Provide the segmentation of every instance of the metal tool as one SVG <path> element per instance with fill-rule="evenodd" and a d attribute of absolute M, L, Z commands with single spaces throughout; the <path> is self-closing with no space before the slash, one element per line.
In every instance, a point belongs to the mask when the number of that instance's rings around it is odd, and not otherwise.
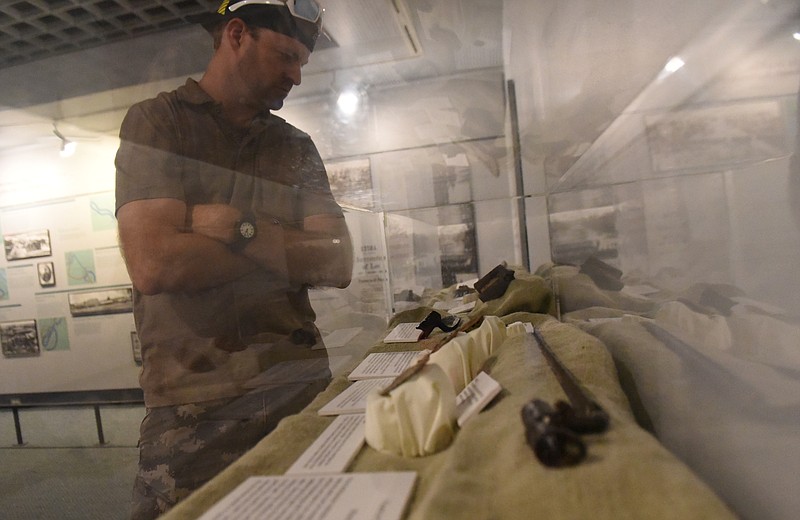
<path fill-rule="evenodd" d="M 585 458 L 587 452 L 586 447 L 579 434 L 600 433 L 608 429 L 609 419 L 608 414 L 593 400 L 586 393 L 569 370 L 561 364 L 538 329 L 534 328 L 533 335 L 547 361 L 569 401 L 558 400 L 554 407 L 541 399 L 533 399 L 522 408 L 522 419 L 525 426 L 526 440 L 533 450 L 540 462 L 549 467 L 561 467 L 576 465 Z"/>
<path fill-rule="evenodd" d="M 534 328 L 533 334 L 547 362 L 551 368 L 568 399 L 570 404 L 561 401 L 556 403 L 556 408 L 563 417 L 563 424 L 576 433 L 601 433 L 608 428 L 609 416 L 595 401 L 590 398 L 571 372 L 560 362 L 551 349 L 538 329 Z"/>

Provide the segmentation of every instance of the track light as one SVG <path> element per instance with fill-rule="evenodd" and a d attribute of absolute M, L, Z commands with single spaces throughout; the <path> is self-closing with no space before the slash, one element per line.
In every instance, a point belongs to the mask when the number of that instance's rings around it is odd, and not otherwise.
<path fill-rule="evenodd" d="M 61 157 L 68 157 L 72 156 L 75 152 L 77 147 L 77 143 L 66 138 L 57 128 L 55 124 L 53 126 L 53 133 L 61 140 L 60 153 Z"/>

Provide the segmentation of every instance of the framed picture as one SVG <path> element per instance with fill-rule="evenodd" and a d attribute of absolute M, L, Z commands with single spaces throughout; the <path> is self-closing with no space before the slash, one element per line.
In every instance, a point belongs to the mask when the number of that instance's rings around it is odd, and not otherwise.
<path fill-rule="evenodd" d="M 40 348 L 38 336 L 37 325 L 35 320 L 17 321 L 0 323 L 0 343 L 2 346 L 3 355 L 10 358 L 36 356 L 40 354 Z"/>
<path fill-rule="evenodd" d="M 35 257 L 39 257 L 50 256 L 52 252 L 50 240 L 49 230 L 38 230 L 29 232 L 5 235 L 3 236 L 6 259 L 10 261 Z"/>
<path fill-rule="evenodd" d="M 50 287 L 55 286 L 56 282 L 55 277 L 54 266 L 53 262 L 43 262 L 37 264 L 37 270 L 39 283 L 41 287 Z"/>
<path fill-rule="evenodd" d="M 478 277 L 478 267 L 477 246 L 474 211 L 472 204 L 459 204 L 438 208 L 438 238 L 441 261 L 442 283 L 446 286 Z"/>
<path fill-rule="evenodd" d="M 132 312 L 133 306 L 132 288 L 126 287 L 92 291 L 69 293 L 68 298 L 70 312 L 73 317 L 89 316 L 122 313 Z"/>
<path fill-rule="evenodd" d="M 342 206 L 354 209 L 373 210 L 375 205 L 373 191 L 370 158 L 360 159 L 327 163 L 326 168 L 332 193 L 338 203 Z"/>

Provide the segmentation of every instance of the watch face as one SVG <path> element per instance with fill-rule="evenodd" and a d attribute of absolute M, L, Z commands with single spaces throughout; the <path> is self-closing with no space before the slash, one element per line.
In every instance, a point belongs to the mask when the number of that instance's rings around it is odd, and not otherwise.
<path fill-rule="evenodd" d="M 240 223 L 239 230 L 241 237 L 245 239 L 250 239 L 254 237 L 256 232 L 255 226 L 253 223 L 246 221 Z"/>

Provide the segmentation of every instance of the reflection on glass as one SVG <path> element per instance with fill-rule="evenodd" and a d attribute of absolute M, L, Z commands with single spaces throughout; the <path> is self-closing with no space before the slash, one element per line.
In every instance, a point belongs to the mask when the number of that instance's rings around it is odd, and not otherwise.
<path fill-rule="evenodd" d="M 800 65 L 800 8 L 794 0 L 735 2 L 607 2 L 599 9 L 593 2 L 453 0 L 386 2 L 327 1 L 324 33 L 298 85 L 277 114 L 310 135 L 326 167 L 332 193 L 343 210 L 353 241 L 354 264 L 351 285 L 345 289 L 311 288 L 309 297 L 336 376 L 380 340 L 392 315 L 431 303 L 430 297 L 479 277 L 501 263 L 535 272 L 560 291 L 563 319 L 604 341 L 616 361 L 638 419 L 745 518 L 791 518 L 800 507 L 791 485 L 800 471 L 800 343 Z M 46 346 L 36 357 L 0 357 L 0 396 L 138 388 L 139 368 L 131 354 L 132 315 L 123 312 L 78 318 L 70 311 L 68 290 L 114 291 L 131 283 L 118 244 L 113 214 L 98 225 L 98 200 L 107 212 L 114 193 L 114 159 L 122 116 L 133 103 L 181 85 L 187 75 L 199 78 L 212 52 L 206 35 L 173 13 L 204 8 L 183 1 L 162 25 L 127 2 L 100 2 L 77 28 L 55 27 L 41 35 L 39 19 L 49 16 L 68 24 L 72 14 L 46 2 L 18 2 L 0 11 L 32 28 L 28 34 L 1 29 L 0 92 L 0 235 L 10 238 L 48 229 L 52 249 L 31 263 L 29 252 L 0 260 L 0 323 L 58 323 L 59 347 Z M 54 285 L 37 283 L 36 263 L 52 263 Z M 122 25 L 140 37 L 132 39 L 109 29 Z M 509 104 L 508 80 L 514 80 L 516 105 Z M 79 143 L 69 159 L 59 154 Z"/>

